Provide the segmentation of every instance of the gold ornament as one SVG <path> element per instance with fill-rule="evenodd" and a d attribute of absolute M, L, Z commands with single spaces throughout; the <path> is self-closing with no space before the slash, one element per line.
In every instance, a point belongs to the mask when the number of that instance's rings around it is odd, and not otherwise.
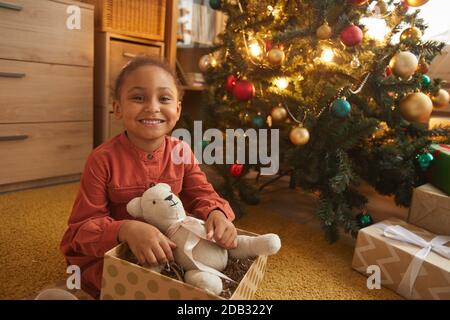
<path fill-rule="evenodd" d="M 388 5 L 383 0 L 379 0 L 381 1 L 378 1 L 374 9 L 374 11 L 378 14 L 383 15 L 387 13 L 388 9 Z"/>
<path fill-rule="evenodd" d="M 424 74 L 428 73 L 429 69 L 429 64 L 423 59 L 421 59 L 418 66 L 417 72 Z"/>
<path fill-rule="evenodd" d="M 406 29 L 401 33 L 400 37 L 400 41 L 402 42 L 408 40 L 419 41 L 422 36 L 422 31 L 416 27 L 411 27 Z"/>
<path fill-rule="evenodd" d="M 217 65 L 217 61 L 212 55 L 208 54 L 203 56 L 202 56 L 199 61 L 198 66 L 201 71 L 204 72 L 208 71 L 210 68 L 218 66 Z"/>
<path fill-rule="evenodd" d="M 291 142 L 295 145 L 303 145 L 307 144 L 310 138 L 310 136 L 309 131 L 305 128 L 300 126 L 293 128 L 290 132 L 289 137 Z"/>
<path fill-rule="evenodd" d="M 273 49 L 269 50 L 268 55 L 267 57 L 270 64 L 274 65 L 278 65 L 282 64 L 285 58 L 285 54 L 284 54 L 283 50 L 282 50 L 278 48 L 271 48 Z"/>
<path fill-rule="evenodd" d="M 323 22 L 325 23 L 318 28 L 317 27 L 316 34 L 317 38 L 321 40 L 325 40 L 330 38 L 332 34 L 332 30 L 330 26 L 329 26 L 327 22 Z"/>
<path fill-rule="evenodd" d="M 395 75 L 406 79 L 410 77 L 414 74 L 417 69 L 418 65 L 418 60 L 415 55 L 408 51 L 404 51 L 402 52 L 398 52 L 391 60 L 389 64 L 392 70 Z"/>
<path fill-rule="evenodd" d="M 406 2 L 409 6 L 414 7 L 419 7 L 428 2 L 430 0 L 406 0 Z"/>
<path fill-rule="evenodd" d="M 271 112 L 271 114 L 272 120 L 276 122 L 280 122 L 286 119 L 287 115 L 287 111 L 284 107 L 280 106 L 276 106 L 278 107 L 273 108 Z"/>
<path fill-rule="evenodd" d="M 436 108 L 439 108 L 444 107 L 448 105 L 450 100 L 450 97 L 449 92 L 443 89 L 438 90 L 438 94 L 432 97 L 433 106 Z"/>
<path fill-rule="evenodd" d="M 420 92 L 416 92 L 408 95 L 400 101 L 400 112 L 403 118 L 407 120 L 412 122 L 416 122 L 427 123 L 429 119 L 433 109 L 433 104 L 430 98 L 425 94 Z"/>

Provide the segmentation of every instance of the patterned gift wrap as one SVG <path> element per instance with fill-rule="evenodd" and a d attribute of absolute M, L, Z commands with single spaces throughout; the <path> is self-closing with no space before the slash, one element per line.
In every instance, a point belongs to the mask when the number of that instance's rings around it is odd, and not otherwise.
<path fill-rule="evenodd" d="M 441 240 L 445 242 L 450 237 L 437 236 L 421 228 L 417 227 L 395 218 L 391 218 L 380 223 L 361 229 L 358 234 L 356 246 L 351 267 L 368 277 L 367 268 L 374 265 L 379 266 L 381 273 L 381 284 L 397 292 L 408 299 L 427 299 L 450 300 L 450 249 L 448 242 L 440 247 L 441 251 L 446 249 L 449 259 L 435 252 L 437 244 L 432 244 L 431 241 Z M 421 238 L 423 247 L 415 244 L 386 237 L 384 227 L 402 227 L 416 236 L 416 240 Z M 417 276 L 405 279 L 405 274 L 410 274 L 412 263 L 419 266 Z M 416 257 L 420 252 L 427 251 L 423 260 Z M 430 250 L 433 245 L 434 249 Z"/>
<path fill-rule="evenodd" d="M 126 243 L 122 243 L 109 251 L 105 254 L 104 261 L 101 295 L 101 300 L 209 300 L 227 300 L 224 298 L 183 282 L 149 270 L 124 259 L 130 255 L 130 251 Z M 229 300 L 251 300 L 263 279 L 267 261 L 267 256 L 259 256 L 252 264 Z M 238 230 L 239 234 L 256 235 L 251 233 L 240 230 Z"/>
<path fill-rule="evenodd" d="M 450 196 L 447 195 L 439 189 L 430 184 L 426 184 L 414 189 L 412 201 L 408 216 L 408 222 L 412 224 L 425 229 L 436 234 L 446 235 L 450 235 Z"/>

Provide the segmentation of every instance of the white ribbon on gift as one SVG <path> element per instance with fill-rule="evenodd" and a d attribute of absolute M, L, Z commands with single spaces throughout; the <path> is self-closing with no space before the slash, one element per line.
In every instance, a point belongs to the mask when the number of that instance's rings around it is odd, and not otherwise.
<path fill-rule="evenodd" d="M 430 241 L 427 241 L 421 237 L 414 233 L 399 225 L 388 225 L 381 223 L 376 224 L 376 226 L 383 231 L 383 235 L 386 237 L 415 245 L 421 248 L 415 255 L 410 263 L 404 276 L 398 287 L 398 292 L 403 295 L 411 296 L 414 285 L 422 265 L 428 255 L 432 251 L 450 260 L 450 247 L 445 246 L 443 245 L 450 241 L 450 236 L 445 236 L 439 235 L 435 237 Z"/>
<path fill-rule="evenodd" d="M 186 216 L 186 217 L 170 226 L 167 231 L 167 235 L 169 239 L 181 228 L 186 228 L 189 232 L 183 250 L 190 260 L 199 270 L 207 272 L 213 274 L 230 281 L 236 283 L 235 281 L 224 274 L 215 269 L 208 266 L 196 260 L 193 255 L 193 250 L 198 243 L 199 243 L 201 239 L 212 242 L 216 241 L 207 239 L 206 230 L 204 225 L 204 221 L 190 216 Z"/>

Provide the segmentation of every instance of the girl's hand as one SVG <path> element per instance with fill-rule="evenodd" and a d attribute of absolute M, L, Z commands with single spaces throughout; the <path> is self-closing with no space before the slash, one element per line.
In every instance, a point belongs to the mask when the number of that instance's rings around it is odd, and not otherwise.
<path fill-rule="evenodd" d="M 172 250 L 176 248 L 176 244 L 170 240 L 155 227 L 149 224 L 140 221 L 128 220 L 121 227 L 119 231 L 118 238 L 120 242 L 126 241 L 128 244 L 131 250 L 138 260 L 140 264 L 144 265 L 148 264 L 152 266 L 164 264 L 174 261 Z"/>
<path fill-rule="evenodd" d="M 229 221 L 223 212 L 219 210 L 213 210 L 208 216 L 206 223 L 207 239 L 213 239 L 213 236 L 216 242 L 221 246 L 226 249 L 232 249 L 237 247 L 237 231 L 235 227 L 231 221 Z"/>

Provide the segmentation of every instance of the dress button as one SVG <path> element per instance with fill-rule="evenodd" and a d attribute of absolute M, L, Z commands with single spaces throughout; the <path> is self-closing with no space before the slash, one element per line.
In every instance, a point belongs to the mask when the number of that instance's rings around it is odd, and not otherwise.
<path fill-rule="evenodd" d="M 147 159 L 152 160 L 153 159 L 153 155 L 152 154 L 148 154 L 147 157 Z"/>

